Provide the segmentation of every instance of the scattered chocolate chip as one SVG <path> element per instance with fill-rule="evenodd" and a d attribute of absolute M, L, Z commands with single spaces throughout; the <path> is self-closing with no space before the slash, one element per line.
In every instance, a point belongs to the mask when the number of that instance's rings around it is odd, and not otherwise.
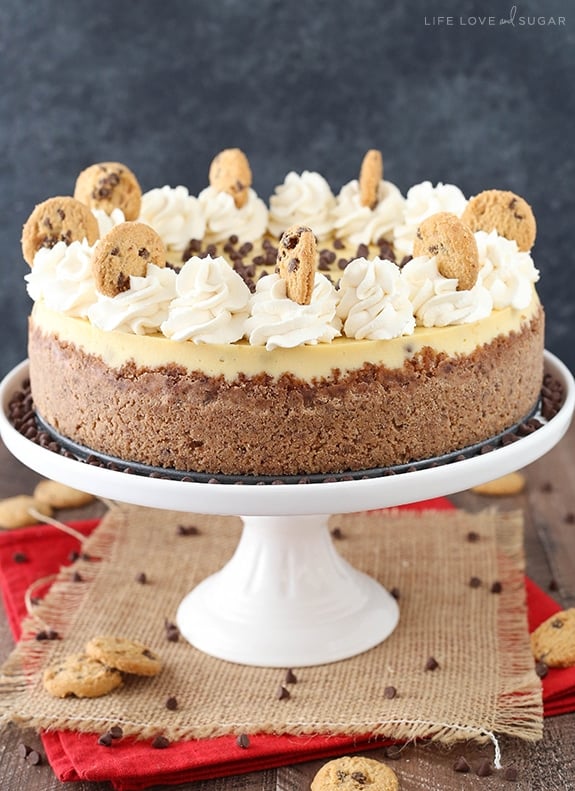
<path fill-rule="evenodd" d="M 164 749 L 170 746 L 170 742 L 165 736 L 159 735 L 153 738 L 151 745 L 154 749 Z"/>
<path fill-rule="evenodd" d="M 384 690 L 384 697 L 387 699 L 392 699 L 396 697 L 397 693 L 397 691 L 395 687 L 390 685 L 391 686 L 386 686 Z"/>
<path fill-rule="evenodd" d="M 544 661 L 540 660 L 535 663 L 535 671 L 538 677 L 542 679 L 546 677 L 549 671 L 548 665 Z"/>
<path fill-rule="evenodd" d="M 474 543 L 480 540 L 480 536 L 477 532 L 473 531 L 469 531 L 467 534 L 466 538 L 468 542 Z"/>
<path fill-rule="evenodd" d="M 166 639 L 170 642 L 178 642 L 180 634 L 179 629 L 176 624 L 166 621 L 165 623 Z"/>
<path fill-rule="evenodd" d="M 336 527 L 332 529 L 331 534 L 332 538 L 336 540 L 340 540 L 343 538 L 343 534 L 340 527 Z"/>
<path fill-rule="evenodd" d="M 119 739 L 123 737 L 123 730 L 121 726 L 115 725 L 110 728 L 108 732 L 112 739 Z"/>
<path fill-rule="evenodd" d="M 505 768 L 503 775 L 504 779 L 508 781 L 515 782 L 518 778 L 518 772 L 517 768 L 513 766 L 510 766 Z"/>
<path fill-rule="evenodd" d="M 146 573 L 145 572 L 141 572 L 136 575 L 135 580 L 137 582 L 140 584 L 144 585 L 148 582 Z"/>
<path fill-rule="evenodd" d="M 27 563 L 28 561 L 28 556 L 23 552 L 15 552 L 12 557 L 13 561 L 16 563 L 20 564 Z"/>
<path fill-rule="evenodd" d="M 17 746 L 17 752 L 18 756 L 24 759 L 26 758 L 32 749 L 32 748 L 27 745 L 23 743 L 19 743 Z"/>
<path fill-rule="evenodd" d="M 75 571 L 72 576 L 72 578 L 71 578 L 73 582 L 82 582 L 83 580 L 83 578 L 81 574 L 77 571 Z"/>
<path fill-rule="evenodd" d="M 97 741 L 98 745 L 107 747 L 112 746 L 113 738 L 109 731 L 100 736 Z"/>
<path fill-rule="evenodd" d="M 476 769 L 476 775 L 480 777 L 486 777 L 492 775 L 492 769 L 491 762 L 487 759 L 482 759 Z"/>
<path fill-rule="evenodd" d="M 165 707 L 169 710 L 176 710 L 178 707 L 178 702 L 176 697 L 174 696 L 168 696 L 165 702 Z"/>
<path fill-rule="evenodd" d="M 469 581 L 469 586 L 472 588 L 476 588 L 480 587 L 482 583 L 480 578 L 476 577 L 477 576 L 472 576 Z"/>
<path fill-rule="evenodd" d="M 27 763 L 31 765 L 37 765 L 35 766 L 41 765 L 42 761 L 42 756 L 39 752 L 35 750 L 31 750 L 28 754 L 26 758 Z"/>
<path fill-rule="evenodd" d="M 250 745 L 250 741 L 248 736 L 244 733 L 241 733 L 236 739 L 236 745 L 243 749 L 247 749 Z"/>
<path fill-rule="evenodd" d="M 392 597 L 397 600 L 399 600 L 400 596 L 400 591 L 398 587 L 393 587 L 389 592 Z"/>
<path fill-rule="evenodd" d="M 559 586 L 556 580 L 557 579 L 552 578 L 549 583 L 548 588 L 551 591 L 556 592 L 559 590 Z"/>
<path fill-rule="evenodd" d="M 563 521 L 567 524 L 575 524 L 575 513 L 572 512 L 568 512 L 565 516 Z"/>
<path fill-rule="evenodd" d="M 390 745 L 386 747 L 385 752 L 386 757 L 391 760 L 398 760 L 401 756 L 402 751 L 400 745 Z"/>
<path fill-rule="evenodd" d="M 79 559 L 81 554 L 77 551 L 71 551 L 68 556 L 68 561 L 73 562 Z"/>
<path fill-rule="evenodd" d="M 541 487 L 541 491 L 545 493 L 549 493 L 553 491 L 553 487 L 552 483 L 548 481 L 544 483 Z"/>
<path fill-rule="evenodd" d="M 60 637 L 58 632 L 52 629 L 47 629 L 45 630 L 41 630 L 35 634 L 35 639 L 39 641 L 52 640 L 56 640 Z"/>
<path fill-rule="evenodd" d="M 287 688 L 283 685 L 279 685 L 276 691 L 276 698 L 279 700 L 289 699 L 290 697 L 290 693 Z"/>
<path fill-rule="evenodd" d="M 436 659 L 432 656 L 430 656 L 427 660 L 425 664 L 425 670 L 428 671 L 432 671 L 436 670 L 439 666 L 439 664 Z"/>
<path fill-rule="evenodd" d="M 467 773 L 470 771 L 471 767 L 466 758 L 461 755 L 456 760 L 453 766 L 454 772 Z"/>
<path fill-rule="evenodd" d="M 177 530 L 177 534 L 183 536 L 199 535 L 199 530 L 197 526 L 193 525 L 178 525 Z"/>
<path fill-rule="evenodd" d="M 493 582 L 490 588 L 490 592 L 494 594 L 498 594 L 502 592 L 503 588 L 502 584 L 500 581 L 497 581 Z"/>
<path fill-rule="evenodd" d="M 284 679 L 284 683 L 286 684 L 293 683 L 297 683 L 297 677 L 294 673 L 292 669 L 288 669 L 285 674 Z"/>

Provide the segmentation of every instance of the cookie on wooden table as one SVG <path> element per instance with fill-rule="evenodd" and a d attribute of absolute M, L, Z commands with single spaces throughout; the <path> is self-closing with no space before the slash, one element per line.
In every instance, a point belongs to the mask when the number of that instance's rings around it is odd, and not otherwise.
<path fill-rule="evenodd" d="M 361 756 L 346 756 L 330 761 L 322 766 L 313 779 L 311 785 L 311 791 L 361 791 L 362 789 L 372 791 L 397 791 L 399 784 L 396 774 L 387 766 L 379 761 Z"/>

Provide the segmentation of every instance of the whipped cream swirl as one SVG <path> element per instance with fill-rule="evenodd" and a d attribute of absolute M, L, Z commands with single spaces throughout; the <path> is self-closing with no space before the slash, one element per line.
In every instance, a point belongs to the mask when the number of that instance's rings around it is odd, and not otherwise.
<path fill-rule="evenodd" d="M 289 227 L 294 224 L 310 227 L 318 239 L 326 239 L 332 231 L 332 212 L 335 206 L 335 198 L 326 180 L 317 172 L 304 171 L 301 175 L 292 171 L 288 173 L 283 183 L 277 186 L 269 201 L 270 205 L 268 228 L 271 234 L 277 238 Z"/>
<path fill-rule="evenodd" d="M 222 257 L 212 258 L 208 256 L 204 258 L 193 257 L 188 260 L 177 275 L 176 284 L 177 297 L 170 304 L 168 316 L 160 328 L 164 335 L 176 341 L 192 341 L 197 344 L 202 343 L 227 344 L 238 340 L 243 336 L 245 322 L 249 314 L 250 290 L 241 277 L 229 265 Z"/>
<path fill-rule="evenodd" d="M 103 237 L 114 227 L 126 221 L 124 213 L 120 208 L 114 208 L 109 215 L 104 209 L 92 208 L 91 210 L 98 223 L 99 229 L 99 238 Z"/>
<path fill-rule="evenodd" d="M 51 248 L 40 248 L 35 255 L 31 272 L 25 276 L 29 296 L 35 301 L 43 300 L 49 309 L 75 317 L 86 317 L 89 307 L 97 301 L 98 296 L 93 278 L 91 261 L 94 248 L 85 240 L 75 241 L 68 245 L 61 240 Z"/>
<path fill-rule="evenodd" d="M 211 243 L 227 241 L 231 235 L 235 235 L 243 242 L 252 242 L 260 238 L 265 232 L 268 221 L 268 208 L 253 189 L 249 188 L 247 201 L 241 208 L 237 207 L 233 198 L 230 194 L 217 190 L 210 185 L 200 192 L 198 199 L 206 221 L 206 240 Z"/>
<path fill-rule="evenodd" d="M 115 330 L 143 335 L 156 333 L 167 317 L 169 304 L 175 296 L 176 273 L 169 267 L 159 267 L 154 264 L 148 263 L 146 277 L 130 276 L 130 288 L 113 297 L 108 297 L 99 293 L 97 302 L 89 308 L 88 315 L 89 321 L 103 331 Z"/>
<path fill-rule="evenodd" d="M 394 230 L 394 246 L 399 256 L 413 255 L 413 244 L 418 227 L 424 219 L 438 212 L 450 212 L 460 217 L 467 204 L 467 199 L 456 185 L 439 183 L 434 187 L 430 181 L 425 181 L 411 187 L 407 193 L 404 208 L 403 220 Z"/>
<path fill-rule="evenodd" d="M 446 278 L 439 271 L 436 258 L 421 256 L 411 260 L 401 269 L 401 277 L 407 286 L 417 324 L 426 327 L 440 327 L 474 322 L 487 317 L 491 312 L 493 305 L 491 294 L 481 283 L 479 279 L 472 289 L 457 291 L 458 280 L 454 278 Z"/>
<path fill-rule="evenodd" d="M 190 194 L 185 186 L 171 187 L 167 185 L 161 188 L 155 188 L 143 194 L 139 221 L 148 224 L 158 233 L 168 250 L 182 252 L 186 247 L 191 239 L 201 240 L 205 235 L 206 223 L 203 210 L 198 199 Z"/>
<path fill-rule="evenodd" d="M 329 280 L 322 274 L 316 272 L 312 296 L 310 304 L 300 305 L 286 296 L 286 282 L 276 274 L 271 274 L 258 280 L 255 293 L 251 299 L 251 314 L 246 323 L 246 334 L 251 345 L 264 345 L 269 352 L 277 347 L 291 348 L 303 345 L 314 345 L 320 342 L 330 342 L 335 337 L 340 335 L 341 321 L 336 315 L 337 293 Z"/>
<path fill-rule="evenodd" d="M 343 321 L 343 331 L 346 336 L 358 339 L 384 340 L 411 334 L 415 327 L 413 308 L 409 298 L 407 283 L 403 281 L 399 268 L 391 261 L 378 258 L 369 261 L 364 258 L 359 258 L 347 264 L 340 282 L 337 314 Z"/>
<path fill-rule="evenodd" d="M 491 295 L 494 309 L 501 309 L 509 306 L 521 310 L 526 308 L 532 299 L 533 285 L 539 278 L 539 272 L 535 267 L 532 257 L 529 253 L 519 251 L 516 242 L 500 236 L 494 230 L 489 233 L 480 230 L 474 234 L 477 244 L 481 269 L 477 278 Z"/>
<path fill-rule="evenodd" d="M 393 229 L 402 222 L 404 205 L 405 200 L 396 186 L 388 181 L 380 181 L 378 189 L 377 203 L 374 209 L 361 204 L 361 198 L 358 179 L 351 181 L 344 185 L 337 196 L 332 218 L 335 235 L 356 245 L 374 243 L 381 238 L 391 238 Z"/>

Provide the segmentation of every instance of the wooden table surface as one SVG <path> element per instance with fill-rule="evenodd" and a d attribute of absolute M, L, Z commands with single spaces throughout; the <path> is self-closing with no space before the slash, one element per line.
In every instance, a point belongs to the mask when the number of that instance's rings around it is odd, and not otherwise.
<path fill-rule="evenodd" d="M 401 791 L 470 791 L 514 788 L 523 791 L 567 791 L 575 789 L 575 713 L 546 719 L 543 740 L 535 745 L 509 739 L 501 739 L 504 766 L 515 765 L 519 776 L 516 783 L 506 781 L 500 773 L 487 777 L 453 772 L 454 759 L 462 753 L 476 766 L 480 757 L 493 758 L 492 746 L 461 745 L 451 750 L 427 743 L 407 746 L 398 760 L 386 758 L 384 750 L 369 750 L 366 755 L 389 762 L 399 777 Z M 502 509 L 522 509 L 525 515 L 525 542 L 528 575 L 547 591 L 552 579 L 555 583 L 553 595 L 563 607 L 575 607 L 575 526 L 572 522 L 575 511 L 575 423 L 566 436 L 548 455 L 525 469 L 527 484 L 524 493 L 512 497 L 486 498 L 466 491 L 451 498 L 457 506 L 473 511 L 495 504 Z M 0 733 L 0 790 L 8 791 L 112 791 L 109 783 L 78 782 L 62 784 L 54 776 L 46 761 L 37 766 L 30 766 L 18 755 L 17 746 L 22 741 L 42 752 L 41 741 L 35 733 L 9 726 Z M 188 791 L 307 791 L 314 774 L 325 761 L 315 761 L 228 778 L 182 784 L 178 788 Z M 0 442 L 0 498 L 31 492 L 39 477 L 14 459 Z M 0 661 L 4 660 L 14 645 L 3 613 L 0 607 Z M 99 505 L 80 511 L 58 512 L 59 519 L 86 518 L 97 514 Z"/>

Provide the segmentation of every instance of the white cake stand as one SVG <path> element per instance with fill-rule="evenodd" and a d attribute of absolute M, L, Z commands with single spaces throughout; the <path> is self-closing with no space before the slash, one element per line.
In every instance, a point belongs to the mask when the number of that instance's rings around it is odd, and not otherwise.
<path fill-rule="evenodd" d="M 183 636 L 198 649 L 213 656 L 241 664 L 272 667 L 300 667 L 327 663 L 356 655 L 382 642 L 396 627 L 399 615 L 397 602 L 378 582 L 352 567 L 336 552 L 327 524 L 329 514 L 354 512 L 405 504 L 454 493 L 522 468 L 547 453 L 567 432 L 575 406 L 575 383 L 569 371 L 554 355 L 545 352 L 545 370 L 563 383 L 567 398 L 556 416 L 530 435 L 491 452 L 443 465 L 386 477 L 306 484 L 240 485 L 171 480 L 130 475 L 61 456 L 26 439 L 6 418 L 9 401 L 28 375 L 27 361 L 16 367 L 1 383 L 0 435 L 9 450 L 23 463 L 42 475 L 102 497 L 148 507 L 208 514 L 241 515 L 244 530 L 234 555 L 222 569 L 199 584 L 180 603 L 176 621 Z"/>

